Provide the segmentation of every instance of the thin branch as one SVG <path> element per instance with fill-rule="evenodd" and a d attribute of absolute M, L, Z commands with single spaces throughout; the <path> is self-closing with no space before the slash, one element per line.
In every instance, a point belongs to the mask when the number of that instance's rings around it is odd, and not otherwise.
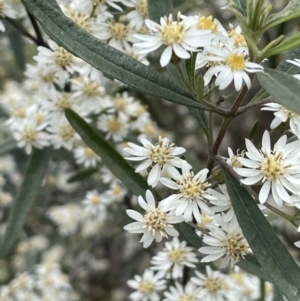
<path fill-rule="evenodd" d="M 37 45 L 41 46 L 48 47 L 48 46 L 45 42 L 43 38 L 42 33 L 38 24 L 36 20 L 28 10 L 27 9 L 27 13 L 31 22 L 33 27 L 36 34 Z"/>
<path fill-rule="evenodd" d="M 268 97 L 258 102 L 247 105 L 244 106 L 238 109 L 238 111 L 237 111 L 235 116 L 237 116 L 252 108 L 260 107 L 261 106 L 265 104 L 273 102 L 273 97 L 271 96 Z"/>

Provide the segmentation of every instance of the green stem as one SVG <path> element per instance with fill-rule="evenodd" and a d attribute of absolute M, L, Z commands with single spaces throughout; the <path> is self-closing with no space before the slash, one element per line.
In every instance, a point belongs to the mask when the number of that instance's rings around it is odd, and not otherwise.
<path fill-rule="evenodd" d="M 265 301 L 266 294 L 265 287 L 265 281 L 264 279 L 260 279 L 260 297 L 259 301 Z"/>

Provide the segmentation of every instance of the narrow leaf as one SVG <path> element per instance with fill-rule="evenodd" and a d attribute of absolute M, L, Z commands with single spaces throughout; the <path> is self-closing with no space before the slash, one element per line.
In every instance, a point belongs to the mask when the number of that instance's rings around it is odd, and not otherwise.
<path fill-rule="evenodd" d="M 102 71 L 109 76 L 115 78 L 136 89 L 149 94 L 183 105 L 203 108 L 203 106 L 193 100 L 191 96 L 182 85 L 178 85 L 170 76 L 165 76 L 159 73 L 152 68 L 144 65 L 132 58 L 94 37 L 82 29 L 69 19 L 57 8 L 43 0 L 22 0 L 25 6 L 30 12 L 40 23 L 48 35 L 66 49 L 75 55 L 83 59 L 96 68 Z"/>
<path fill-rule="evenodd" d="M 207 137 L 208 134 L 207 119 L 204 111 L 200 109 L 190 107 L 189 109 L 192 114 L 195 118 L 198 123 L 198 124 L 200 127 L 204 132 Z"/>
<path fill-rule="evenodd" d="M 288 299 L 290 301 L 300 301 L 300 268 L 297 266 L 289 252 L 276 235 L 268 222 L 252 198 L 236 179 L 223 168 L 222 171 L 224 178 L 232 203 L 236 215 L 240 226 L 257 260 L 268 277 Z"/>
<path fill-rule="evenodd" d="M 79 171 L 68 179 L 67 182 L 70 183 L 71 183 L 84 180 L 87 178 L 88 178 L 98 171 L 100 169 L 96 168 L 92 168 L 88 169 Z"/>
<path fill-rule="evenodd" d="M 148 10 L 149 18 L 158 24 L 161 17 L 168 16 L 173 10 L 173 5 L 171 0 L 163 0 L 165 1 L 157 0 L 147 0 L 148 6 Z"/>
<path fill-rule="evenodd" d="M 9 139 L 2 144 L 0 146 L 0 155 L 2 155 L 13 150 L 17 148 L 17 142 L 12 138 L 10 139 Z"/>
<path fill-rule="evenodd" d="M 296 113 L 300 114 L 299 98 L 300 92 L 300 81 L 295 78 L 291 75 L 274 69 L 265 68 L 265 72 L 257 74 L 258 79 L 262 87 L 272 96 L 273 96 L 276 101 Z"/>
<path fill-rule="evenodd" d="M 131 192 L 136 195 L 144 195 L 147 189 L 149 188 L 145 179 L 134 171 L 133 167 L 129 165 L 121 155 L 92 127 L 83 120 L 78 114 L 68 108 L 65 112 L 65 114 L 68 120 L 77 133 L 78 133 L 86 144 L 97 154 L 101 157 L 102 161 L 106 166 L 116 177 L 120 179 L 127 188 Z"/>
<path fill-rule="evenodd" d="M 261 279 L 271 282 L 271 281 L 269 278 L 258 264 L 253 263 L 252 261 L 248 260 L 247 255 L 246 258 L 241 260 L 237 263 L 238 266 L 246 272 L 256 276 Z"/>
<path fill-rule="evenodd" d="M 300 55 L 300 46 L 294 49 L 288 54 L 286 56 L 279 64 L 276 68 L 276 70 L 284 72 L 288 74 L 292 74 L 293 75 L 297 73 L 299 73 L 299 67 L 295 66 L 295 65 L 288 62 L 286 62 L 286 60 L 290 60 L 299 59 Z M 269 94 L 266 90 L 262 88 L 258 92 L 251 101 L 251 103 L 258 101 L 265 98 L 269 96 Z"/>
<path fill-rule="evenodd" d="M 232 6 L 245 16 L 247 16 L 247 0 L 230 0 L 228 4 Z"/>
<path fill-rule="evenodd" d="M 176 227 L 184 239 L 189 245 L 196 249 L 199 249 L 202 245 L 202 240 L 195 232 L 195 230 L 186 223 L 183 222 L 178 225 L 176 225 Z"/>
<path fill-rule="evenodd" d="M 25 173 L 23 182 L 20 188 L 17 196 L 14 202 L 10 212 L 8 220 L 5 234 L 1 244 L 0 253 L 1 257 L 9 254 L 10 251 L 18 237 L 20 231 L 25 223 L 30 210 L 32 207 L 39 191 L 42 180 L 43 180 L 51 153 L 51 148 L 40 150 L 34 149 L 29 159 L 28 165 Z"/>

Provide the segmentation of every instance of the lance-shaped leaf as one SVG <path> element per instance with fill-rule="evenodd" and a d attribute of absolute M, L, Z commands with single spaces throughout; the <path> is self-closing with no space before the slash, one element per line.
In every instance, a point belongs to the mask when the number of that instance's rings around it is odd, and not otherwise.
<path fill-rule="evenodd" d="M 157 72 L 152 68 L 144 65 L 132 58 L 94 37 L 82 29 L 69 19 L 56 7 L 43 0 L 22 0 L 25 6 L 30 12 L 39 22 L 48 35 L 66 49 L 75 55 L 83 59 L 96 68 L 102 71 L 109 76 L 118 79 L 131 87 L 146 93 L 169 100 L 176 103 L 188 106 L 203 108 L 203 106 L 196 102 L 183 86 L 179 85 L 173 81 L 171 77 L 165 76 Z"/>
<path fill-rule="evenodd" d="M 292 74 L 293 75 L 300 72 L 300 71 L 299 67 L 286 61 L 288 60 L 292 60 L 297 59 L 300 57 L 300 46 L 299 46 L 286 55 L 286 56 L 279 64 L 276 68 L 276 70 L 284 72 L 288 74 Z M 264 88 L 260 89 L 251 101 L 251 103 L 258 101 L 265 98 L 269 96 L 269 94 Z"/>
<path fill-rule="evenodd" d="M 86 144 L 97 154 L 101 157 L 102 162 L 116 177 L 120 179 L 127 188 L 131 192 L 136 195 L 144 195 L 147 189 L 149 188 L 145 179 L 134 171 L 133 167 L 129 165 L 121 155 L 92 127 L 81 118 L 78 114 L 68 108 L 65 112 L 65 114 L 68 120 L 77 133 L 78 133 Z"/>
<path fill-rule="evenodd" d="M 89 169 L 81 170 L 79 171 L 75 174 L 70 177 L 67 181 L 69 183 L 71 183 L 84 180 L 88 178 L 94 174 L 100 169 L 96 168 L 91 168 Z"/>
<path fill-rule="evenodd" d="M 261 85 L 278 103 L 295 112 L 300 114 L 300 101 L 299 97 L 300 93 L 300 81 L 295 78 L 291 75 L 274 69 L 265 68 L 265 72 L 256 74 Z"/>
<path fill-rule="evenodd" d="M 2 144 L 0 146 L 0 155 L 2 155 L 13 150 L 17 148 L 17 142 L 12 138 L 10 139 L 9 139 Z"/>
<path fill-rule="evenodd" d="M 10 251 L 18 237 L 19 233 L 26 221 L 29 212 L 33 205 L 36 198 L 48 164 L 52 150 L 49 148 L 41 150 L 34 149 L 32 153 L 25 173 L 23 182 L 20 188 L 17 196 L 14 202 L 10 212 L 4 237 L 1 243 L 0 254 L 2 256 L 8 255 Z"/>
<path fill-rule="evenodd" d="M 202 239 L 195 233 L 195 229 L 188 225 L 187 223 L 183 222 L 175 226 L 178 231 L 179 231 L 182 236 L 182 240 L 183 239 L 192 247 L 196 249 L 199 249 L 202 245 Z"/>
<path fill-rule="evenodd" d="M 231 201 L 241 229 L 262 269 L 270 279 L 290 301 L 300 301 L 300 269 L 294 261 L 292 257 L 286 248 L 275 234 L 271 226 L 247 191 L 242 187 L 240 182 L 235 179 L 226 169 L 222 168 L 222 171 Z"/>
<path fill-rule="evenodd" d="M 163 0 L 165 1 L 157 0 L 147 0 L 148 6 L 148 8 L 149 18 L 157 23 L 159 23 L 160 17 L 167 16 L 171 13 L 172 13 L 173 7 L 172 1 L 170 0 Z"/>

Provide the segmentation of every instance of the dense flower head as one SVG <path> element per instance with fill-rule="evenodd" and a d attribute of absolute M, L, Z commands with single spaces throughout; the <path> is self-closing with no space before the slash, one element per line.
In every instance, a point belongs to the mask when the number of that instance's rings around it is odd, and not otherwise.
<path fill-rule="evenodd" d="M 146 190 L 146 201 L 139 195 L 138 201 L 139 205 L 146 211 L 144 215 L 134 210 L 130 209 L 126 210 L 127 214 L 136 221 L 124 227 L 124 229 L 131 233 L 144 233 L 140 241 L 143 242 L 143 247 L 146 248 L 150 246 L 154 239 L 159 243 L 163 237 L 168 237 L 168 235 L 176 237 L 179 235 L 178 231 L 174 228 L 172 224 L 179 223 L 183 221 L 183 216 L 176 216 L 167 210 L 161 207 L 160 204 L 156 208 L 155 201 L 153 195 L 150 190 Z"/>
<path fill-rule="evenodd" d="M 125 157 L 125 159 L 135 161 L 139 161 L 143 160 L 143 162 L 136 168 L 135 172 L 140 172 L 149 168 L 151 169 L 149 173 L 148 180 L 148 184 L 154 188 L 158 183 L 162 173 L 162 171 L 166 171 L 170 176 L 178 172 L 177 171 L 176 167 L 181 167 L 183 160 L 178 157 L 178 156 L 183 154 L 186 150 L 182 147 L 177 147 L 166 138 L 159 137 L 158 141 L 154 146 L 150 141 L 146 139 L 141 139 L 143 147 L 140 146 L 133 143 L 128 143 L 128 147 L 123 150 L 135 157 Z"/>
<path fill-rule="evenodd" d="M 238 160 L 247 168 L 237 168 L 236 172 L 246 178 L 240 181 L 246 185 L 253 185 L 262 181 L 263 185 L 259 193 L 259 199 L 260 203 L 266 202 L 271 190 L 274 199 L 278 206 L 282 206 L 284 201 L 291 204 L 299 199 L 292 198 L 290 193 L 298 194 L 297 184 L 299 186 L 299 166 L 299 154 L 298 150 L 299 146 L 299 140 L 287 144 L 287 137 L 283 136 L 278 140 L 273 149 L 271 149 L 271 145 L 269 132 L 265 130 L 262 140 L 262 146 L 259 151 L 250 140 L 246 139 L 246 144 L 247 150 L 245 153 L 248 158 L 239 157 Z"/>

